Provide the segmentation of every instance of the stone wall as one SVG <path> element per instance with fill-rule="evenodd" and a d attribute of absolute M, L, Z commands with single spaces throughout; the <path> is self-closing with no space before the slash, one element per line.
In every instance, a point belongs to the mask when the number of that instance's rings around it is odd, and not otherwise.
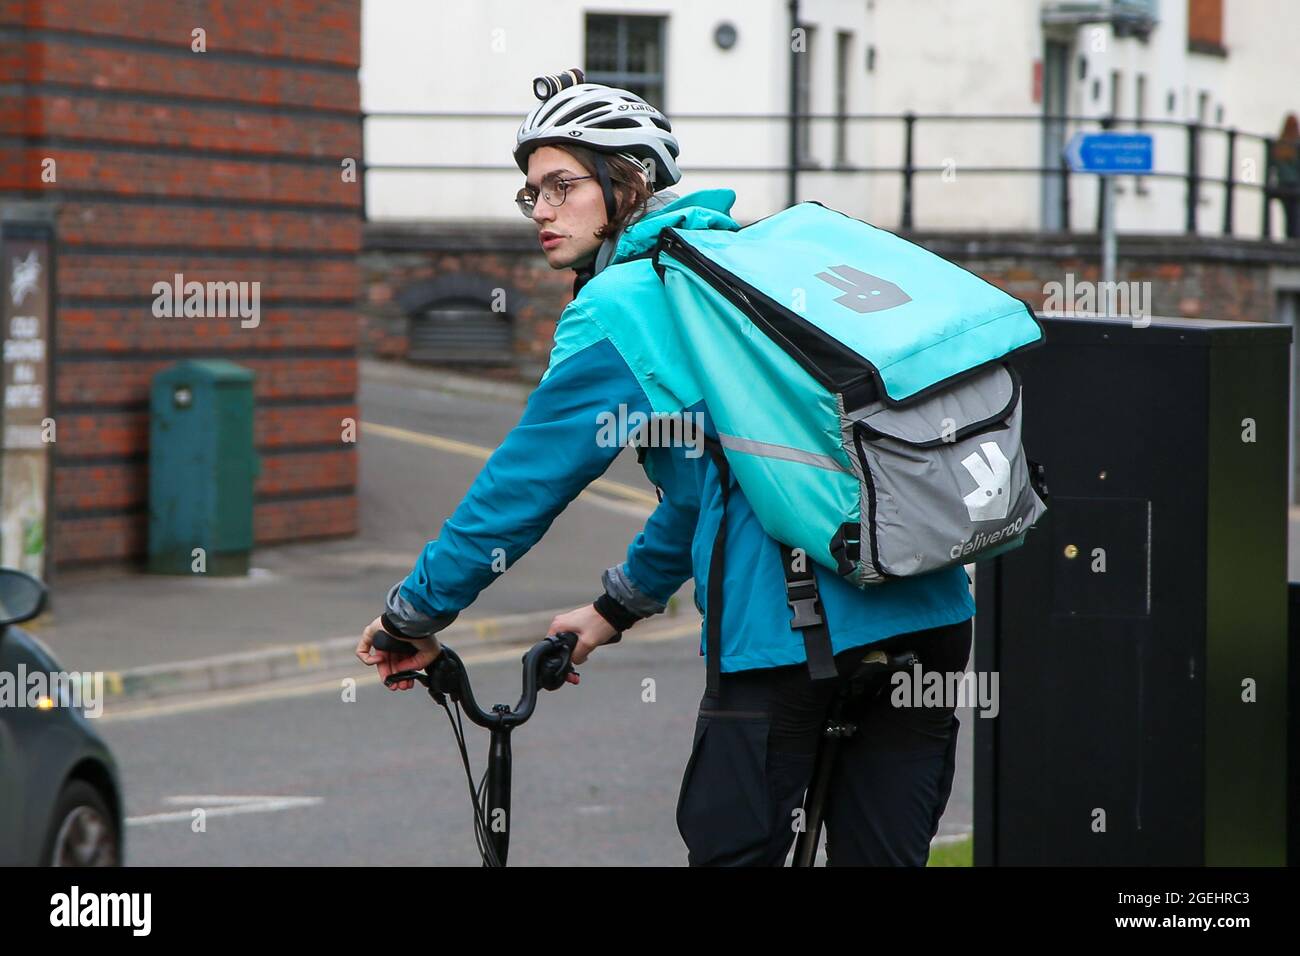
<path fill-rule="evenodd" d="M 407 314 L 441 294 L 451 298 L 474 298 L 486 303 L 500 301 L 514 328 L 514 351 L 501 361 L 524 379 L 536 380 L 545 368 L 558 316 L 572 297 L 573 272 L 550 270 L 537 243 L 535 230 L 521 220 L 520 224 L 491 225 L 463 223 L 414 224 L 370 223 L 366 226 L 362 263 L 361 348 L 365 355 L 399 359 L 407 357 Z"/>

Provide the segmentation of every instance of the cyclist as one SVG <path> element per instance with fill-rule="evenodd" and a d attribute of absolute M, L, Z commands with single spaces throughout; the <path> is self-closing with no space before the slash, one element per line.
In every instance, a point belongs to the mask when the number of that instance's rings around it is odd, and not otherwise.
<path fill-rule="evenodd" d="M 381 675 L 427 666 L 441 650 L 435 636 L 499 576 L 494 555 L 505 554 L 508 567 L 536 543 L 567 504 L 607 469 L 621 449 L 597 440 L 598 424 L 619 409 L 651 416 L 650 384 L 665 380 L 675 358 L 652 329 L 669 317 L 667 298 L 648 256 L 663 228 L 736 230 L 731 189 L 707 189 L 680 196 L 667 189 L 679 181 L 678 141 L 662 113 L 627 90 L 579 81 L 542 101 L 519 127 L 514 156 L 527 181 L 515 200 L 536 227 L 543 255 L 553 269 L 575 269 L 574 297 L 559 319 L 549 365 L 517 424 L 490 458 L 435 540 L 429 541 L 408 576 L 391 587 L 383 614 L 365 628 L 356 653 L 365 664 L 378 664 Z M 865 649 L 912 650 L 926 671 L 960 672 L 968 661 L 974 605 L 962 566 L 861 590 L 813 563 L 837 678 L 812 680 L 803 638 L 792 629 L 779 544 L 764 531 L 729 473 L 725 525 L 719 469 L 710 457 L 682 444 L 647 448 L 643 464 L 663 498 L 627 549 L 625 560 L 606 570 L 595 602 L 556 616 L 549 633 L 572 631 L 580 637 L 573 661 L 581 665 L 593 651 L 641 619 L 663 611 L 669 598 L 693 576 L 697 607 L 706 614 L 711 583 L 721 601 L 720 688 L 701 703 L 675 815 L 692 865 L 783 865 L 791 847 L 825 717 L 837 688 L 855 669 Z M 843 744 L 825 809 L 828 858 L 835 865 L 924 865 L 951 787 L 958 723 L 953 707 L 893 708 L 885 687 L 862 710 L 860 732 Z M 414 642 L 416 653 L 403 659 L 371 648 L 380 629 Z M 677 395 L 687 414 L 701 413 L 705 434 L 717 436 L 699 396 Z M 728 555 L 720 582 L 707 579 L 714 542 Z"/>

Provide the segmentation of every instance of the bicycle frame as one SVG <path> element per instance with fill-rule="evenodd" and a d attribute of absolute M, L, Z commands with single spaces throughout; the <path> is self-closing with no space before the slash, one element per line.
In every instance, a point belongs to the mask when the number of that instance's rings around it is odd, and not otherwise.
<path fill-rule="evenodd" d="M 841 742 L 857 733 L 858 726 L 855 721 L 845 719 L 845 710 L 850 700 L 861 696 L 868 681 L 897 671 L 909 669 L 920 661 L 912 651 L 904 650 L 891 655 L 877 649 L 867 652 L 860 666 L 832 702 L 814 760 L 810 786 L 805 797 L 803 827 L 796 837 L 792 867 L 814 867 L 823 821 L 824 809 L 832 775 Z"/>

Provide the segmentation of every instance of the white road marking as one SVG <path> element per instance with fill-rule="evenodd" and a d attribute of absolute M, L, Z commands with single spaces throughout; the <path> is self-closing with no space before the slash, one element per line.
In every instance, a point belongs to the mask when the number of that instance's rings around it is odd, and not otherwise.
<path fill-rule="evenodd" d="M 125 821 L 128 826 L 144 826 L 169 822 L 188 821 L 192 819 L 194 809 L 202 808 L 207 816 L 226 816 L 240 814 L 270 812 L 316 805 L 324 801 L 322 797 L 248 796 L 214 795 L 179 795 L 162 798 L 164 803 L 185 805 L 190 809 L 129 817 Z"/>

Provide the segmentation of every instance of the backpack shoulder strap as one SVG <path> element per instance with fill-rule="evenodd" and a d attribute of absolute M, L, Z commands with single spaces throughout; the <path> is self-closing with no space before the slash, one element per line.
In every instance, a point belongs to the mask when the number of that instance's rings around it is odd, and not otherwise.
<path fill-rule="evenodd" d="M 705 435 L 705 444 L 717 469 L 721 491 L 722 511 L 711 554 L 707 586 L 706 629 L 706 696 L 719 698 L 720 690 L 721 625 L 722 609 L 723 580 L 725 568 L 725 545 L 727 522 L 727 506 L 730 489 L 730 468 L 718 440 Z"/>
<path fill-rule="evenodd" d="M 838 677 L 829 633 L 821 603 L 815 572 L 806 555 L 802 556 L 803 570 L 796 571 L 793 549 L 780 542 L 788 605 L 795 611 L 789 627 L 797 631 L 802 630 L 809 671 L 812 681 Z M 716 439 L 705 436 L 705 444 L 718 471 L 722 500 L 722 512 L 711 555 L 707 590 L 706 629 L 706 695 L 718 697 L 720 685 L 721 626 L 727 511 L 730 489 L 730 469 L 721 445 Z"/>

